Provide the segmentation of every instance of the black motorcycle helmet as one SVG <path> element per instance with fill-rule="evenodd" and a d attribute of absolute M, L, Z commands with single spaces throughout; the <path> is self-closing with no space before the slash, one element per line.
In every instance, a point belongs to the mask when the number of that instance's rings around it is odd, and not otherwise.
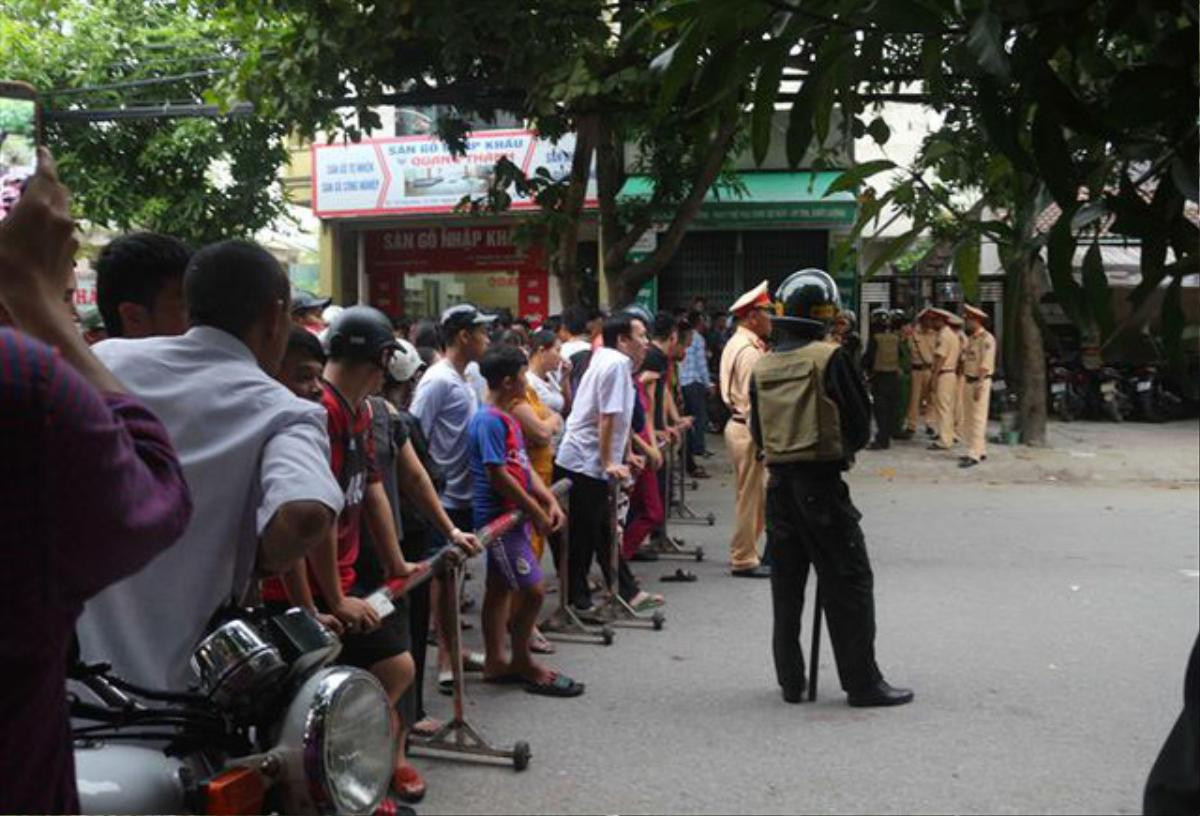
<path fill-rule="evenodd" d="M 776 315 L 772 317 L 772 323 L 788 329 L 804 330 L 808 333 L 826 331 L 841 311 L 840 297 L 836 282 L 825 272 L 815 268 L 807 268 L 790 274 L 775 291 L 775 305 Z"/>
<path fill-rule="evenodd" d="M 326 340 L 330 359 L 370 362 L 386 367 L 390 354 L 400 346 L 394 335 L 391 322 L 387 316 L 374 307 L 360 305 L 347 308 L 337 317 L 329 328 Z"/>

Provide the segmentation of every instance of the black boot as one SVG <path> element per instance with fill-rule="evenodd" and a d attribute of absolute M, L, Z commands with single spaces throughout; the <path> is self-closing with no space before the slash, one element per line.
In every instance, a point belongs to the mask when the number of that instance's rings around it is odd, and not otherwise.
<path fill-rule="evenodd" d="M 848 693 L 848 704 L 853 707 L 881 707 L 902 705 L 911 702 L 914 697 L 913 690 L 891 687 L 884 679 L 864 690 Z"/>

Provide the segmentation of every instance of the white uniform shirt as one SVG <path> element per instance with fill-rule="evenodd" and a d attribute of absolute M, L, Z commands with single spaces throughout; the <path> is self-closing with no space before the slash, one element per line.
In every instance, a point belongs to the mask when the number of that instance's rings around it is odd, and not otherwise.
<path fill-rule="evenodd" d="M 176 447 L 195 508 L 185 535 L 136 574 L 113 585 L 87 602 L 77 628 L 85 660 L 109 662 L 125 680 L 150 688 L 183 690 L 195 680 L 188 661 L 213 612 L 233 598 L 240 599 L 251 585 L 259 538 L 281 505 L 294 501 L 317 501 L 340 513 L 343 494 L 332 474 L 325 411 L 320 405 L 299 399 L 261 370 L 249 349 L 234 336 L 213 327 L 195 327 L 183 336 L 108 340 L 93 349 L 124 385 L 159 417 Z"/>
<path fill-rule="evenodd" d="M 602 347 L 593 353 L 574 400 L 556 462 L 563 468 L 598 479 L 605 479 L 600 452 L 599 435 L 599 419 L 601 415 L 615 415 L 609 462 L 617 465 L 623 461 L 630 430 L 636 394 L 632 379 L 632 361 L 624 354 L 612 348 Z"/>

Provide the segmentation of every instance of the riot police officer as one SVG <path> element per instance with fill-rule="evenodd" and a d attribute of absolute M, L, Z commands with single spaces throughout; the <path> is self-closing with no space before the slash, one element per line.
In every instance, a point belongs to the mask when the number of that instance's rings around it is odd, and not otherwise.
<path fill-rule="evenodd" d="M 771 578 L 774 619 L 773 648 L 777 676 L 785 702 L 801 702 L 806 687 L 804 661 L 799 639 L 803 597 L 809 564 L 815 568 L 841 683 L 851 706 L 890 706 L 911 702 L 914 693 L 886 684 L 874 658 L 875 621 L 872 572 L 857 511 L 841 476 L 870 435 L 870 407 L 864 386 L 841 345 L 824 340 L 840 303 L 833 278 L 821 270 L 804 269 L 787 277 L 775 292 L 776 316 L 772 318 L 776 349 L 756 363 L 751 384 L 751 431 L 769 470 L 766 507 L 768 541 L 774 562 Z"/>
<path fill-rule="evenodd" d="M 896 430 L 900 385 L 900 337 L 891 327 L 891 314 L 887 309 L 879 308 L 871 313 L 871 331 L 863 362 L 871 389 L 876 426 L 876 437 L 867 447 L 872 450 L 884 450 L 890 447 L 891 439 Z"/>

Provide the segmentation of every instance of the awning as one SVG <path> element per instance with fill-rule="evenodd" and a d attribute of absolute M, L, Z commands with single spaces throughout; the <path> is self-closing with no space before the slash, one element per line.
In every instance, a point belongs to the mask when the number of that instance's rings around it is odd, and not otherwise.
<path fill-rule="evenodd" d="M 854 194 L 844 190 L 826 198 L 824 194 L 832 182 L 841 175 L 841 171 L 816 172 L 753 171 L 738 174 L 744 190 L 740 192 L 729 186 L 714 186 L 707 194 L 701 210 L 693 223 L 693 227 L 710 228 L 772 227 L 800 226 L 808 228 L 821 227 L 848 227 L 855 223 L 857 204 Z M 645 176 L 630 176 L 618 197 L 622 201 L 649 198 L 653 189 L 651 179 Z"/>

